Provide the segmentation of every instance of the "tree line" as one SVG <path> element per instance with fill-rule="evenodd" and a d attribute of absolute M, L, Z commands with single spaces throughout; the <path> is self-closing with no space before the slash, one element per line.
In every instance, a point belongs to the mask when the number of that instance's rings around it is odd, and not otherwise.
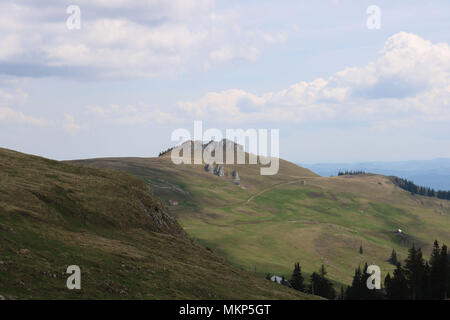
<path fill-rule="evenodd" d="M 399 187 L 405 190 L 410 192 L 411 194 L 415 194 L 430 197 L 436 197 L 440 199 L 450 200 L 450 191 L 438 190 L 428 187 L 420 186 L 409 180 L 393 176 L 390 178 L 393 183 Z M 344 171 L 339 171 L 337 176 L 352 175 L 364 175 L 369 173 L 362 171 L 351 171 L 348 170 Z"/>
<path fill-rule="evenodd" d="M 367 269 L 367 263 L 362 270 L 358 267 L 355 272 L 351 286 L 346 289 L 345 299 L 353 300 L 364 299 L 362 300 L 376 299 L 399 300 L 436 300 L 447 299 L 450 291 L 450 271 L 448 249 L 445 244 L 440 247 L 438 241 L 435 241 L 431 255 L 428 261 L 424 259 L 421 248 L 417 248 L 413 245 L 408 252 L 408 256 L 403 265 L 397 261 L 395 270 L 392 275 L 388 273 L 385 278 L 383 287 L 379 290 L 369 290 L 367 287 L 367 280 L 370 275 L 366 273 Z M 397 259 L 395 251 L 392 252 L 391 259 Z"/>
<path fill-rule="evenodd" d="M 368 174 L 367 172 L 363 171 L 351 171 L 348 170 L 344 171 L 340 171 L 338 172 L 338 176 L 351 175 L 363 175 Z"/>
<path fill-rule="evenodd" d="M 161 156 L 166 154 L 174 149 L 174 147 L 171 147 L 163 151 L 161 151 L 158 155 L 158 157 L 162 157 Z"/>
<path fill-rule="evenodd" d="M 437 191 L 431 188 L 427 187 L 419 186 L 409 180 L 397 177 L 391 177 L 391 179 L 395 185 L 407 191 L 411 192 L 411 194 L 416 194 L 429 197 L 436 197 L 440 199 L 443 199 L 450 200 L 450 191 L 437 190 Z"/>
<path fill-rule="evenodd" d="M 367 273 L 368 267 L 367 262 L 362 269 L 360 265 L 355 269 L 352 284 L 346 288 L 341 287 L 338 295 L 333 284 L 326 276 L 327 272 L 323 264 L 318 272 L 314 272 L 310 277 L 310 281 L 309 285 L 305 285 L 305 280 L 302 274 L 300 263 L 295 263 L 293 272 L 290 280 L 288 281 L 283 278 L 282 284 L 289 286 L 296 290 L 303 292 L 320 296 L 329 299 L 352 300 L 433 300 L 449 299 L 450 290 L 450 266 L 447 246 L 445 244 L 440 247 L 438 241 L 434 241 L 433 248 L 429 261 L 424 259 L 421 248 L 416 248 L 414 244 L 408 251 L 408 256 L 402 265 L 398 260 L 396 250 L 392 250 L 391 256 L 388 261 L 397 266 L 392 275 L 389 272 L 384 279 L 381 289 L 370 290 L 366 284 L 371 275 Z M 270 273 L 265 277 L 270 280 Z"/>
<path fill-rule="evenodd" d="M 323 297 L 332 300 L 336 298 L 336 292 L 333 284 L 326 276 L 327 272 L 323 264 L 318 272 L 313 272 L 310 277 L 310 281 L 309 285 L 305 285 L 305 280 L 302 274 L 300 263 L 295 263 L 293 272 L 290 280 L 288 281 L 283 277 L 280 283 L 287 286 L 299 291 Z M 272 275 L 266 274 L 266 279 L 270 280 Z"/>

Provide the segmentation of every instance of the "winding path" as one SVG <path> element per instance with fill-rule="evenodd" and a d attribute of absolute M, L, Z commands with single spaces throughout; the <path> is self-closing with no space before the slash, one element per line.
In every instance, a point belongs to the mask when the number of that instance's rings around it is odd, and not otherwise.
<path fill-rule="evenodd" d="M 296 183 L 303 181 L 307 181 L 307 179 L 311 179 L 311 177 L 307 177 L 303 178 L 298 179 L 285 182 L 278 183 L 273 185 L 254 194 L 250 196 L 247 200 L 223 206 L 217 207 L 218 208 L 226 208 L 235 206 L 240 205 L 244 205 L 248 204 L 252 201 L 257 197 L 263 194 L 280 186 L 285 185 Z"/>

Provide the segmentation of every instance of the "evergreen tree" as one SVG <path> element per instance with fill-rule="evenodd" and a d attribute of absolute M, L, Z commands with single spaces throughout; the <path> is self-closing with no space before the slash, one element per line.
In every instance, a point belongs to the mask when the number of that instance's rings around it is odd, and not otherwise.
<path fill-rule="evenodd" d="M 392 286 L 392 279 L 390 275 L 390 273 L 388 273 L 385 278 L 384 282 L 384 286 L 386 291 L 386 297 L 388 293 L 387 291 L 389 287 L 389 290 Z"/>
<path fill-rule="evenodd" d="M 398 264 L 398 260 L 396 251 L 393 248 L 391 255 L 391 256 L 388 261 L 393 265 L 397 265 Z"/>
<path fill-rule="evenodd" d="M 359 254 L 363 255 L 361 254 L 363 254 L 363 248 L 361 244 L 360 246 L 359 250 Z"/>
<path fill-rule="evenodd" d="M 411 181 L 404 179 L 396 177 L 390 177 L 394 184 L 395 184 L 399 187 L 407 191 L 411 192 L 412 196 L 413 195 L 417 194 L 430 197 L 437 197 L 441 199 L 445 199 L 450 200 L 450 191 L 445 191 L 439 190 L 437 191 L 433 189 L 416 185 Z"/>
<path fill-rule="evenodd" d="M 416 249 L 414 243 L 412 247 L 409 251 L 408 257 L 405 262 L 405 267 L 406 279 L 407 279 L 411 294 L 411 299 L 415 300 L 417 299 L 421 299 L 422 297 L 423 282 L 425 269 L 425 263 L 423 258 L 421 249 Z"/>
<path fill-rule="evenodd" d="M 303 276 L 302 275 L 301 268 L 299 263 L 296 263 L 294 269 L 290 282 L 293 288 L 299 291 L 305 291 L 304 280 Z"/>
<path fill-rule="evenodd" d="M 346 295 L 346 299 L 351 300 L 357 300 L 361 298 L 362 294 L 363 286 L 362 281 L 362 274 L 360 266 L 358 266 L 358 267 L 355 271 L 352 282 L 351 286 L 347 288 Z"/>
<path fill-rule="evenodd" d="M 346 299 L 345 297 L 345 293 L 344 288 L 345 287 L 341 286 L 340 291 L 339 300 L 344 300 Z"/>
<path fill-rule="evenodd" d="M 283 275 L 281 282 L 280 280 L 280 284 L 284 285 L 285 286 L 291 287 L 291 286 L 290 282 L 286 280 L 284 276 Z"/>
<path fill-rule="evenodd" d="M 441 279 L 442 285 L 442 293 L 441 297 L 444 299 L 448 299 L 450 290 L 450 277 L 449 258 L 447 248 L 448 247 L 444 244 L 441 249 L 440 260 Z"/>
<path fill-rule="evenodd" d="M 311 283 L 309 287 L 309 292 L 311 293 L 331 300 L 336 298 L 336 293 L 333 285 L 330 280 L 327 279 L 326 276 L 327 273 L 324 265 L 322 265 L 319 273 L 314 272 L 311 276 Z"/>
<path fill-rule="evenodd" d="M 422 291 L 421 299 L 432 299 L 432 294 L 431 275 L 431 268 L 428 262 L 429 261 L 426 261 L 424 267 L 424 271 L 422 281 L 421 293 Z"/>
<path fill-rule="evenodd" d="M 369 289 L 367 285 L 367 282 L 370 276 L 371 275 L 367 272 L 368 268 L 368 264 L 366 262 L 365 265 L 363 269 L 361 280 L 361 285 L 362 289 L 361 292 L 361 299 L 366 300 L 372 300 L 381 299 L 382 297 L 381 291 L 377 289 Z"/>
<path fill-rule="evenodd" d="M 431 289 L 432 293 L 431 294 L 433 299 L 442 299 L 442 291 L 441 274 L 442 276 L 441 269 L 441 252 L 438 241 L 435 240 L 430 258 L 430 275 Z"/>
<path fill-rule="evenodd" d="M 389 273 L 385 279 L 385 285 L 386 295 L 389 300 L 403 300 L 408 299 L 409 296 L 408 291 L 408 283 L 406 277 L 405 271 L 402 267 L 398 262 L 396 270 L 395 269 L 392 278 Z"/>

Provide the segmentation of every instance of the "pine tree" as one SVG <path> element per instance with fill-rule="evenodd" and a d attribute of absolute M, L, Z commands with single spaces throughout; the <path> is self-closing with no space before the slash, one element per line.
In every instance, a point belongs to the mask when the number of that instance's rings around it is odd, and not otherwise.
<path fill-rule="evenodd" d="M 388 274 L 385 279 L 385 283 L 386 295 L 389 300 L 405 300 L 409 298 L 408 287 L 408 283 L 406 278 L 405 271 L 402 267 L 398 262 L 396 270 L 395 269 L 392 277 Z"/>
<path fill-rule="evenodd" d="M 362 294 L 363 286 L 362 281 L 362 275 L 360 266 L 358 266 L 358 267 L 355 271 L 352 282 L 351 286 L 347 288 L 346 297 L 346 299 L 351 300 L 357 300 L 361 298 Z"/>
<path fill-rule="evenodd" d="M 311 284 L 309 287 L 309 292 L 316 295 L 321 296 L 328 299 L 336 299 L 336 293 L 333 285 L 330 280 L 327 279 L 326 276 L 327 273 L 324 265 L 322 265 L 319 273 L 314 272 L 311 276 Z"/>
<path fill-rule="evenodd" d="M 362 244 L 359 249 L 359 254 L 363 255 L 361 254 L 363 254 L 363 249 Z"/>
<path fill-rule="evenodd" d="M 367 282 L 371 274 L 367 273 L 368 266 L 366 262 L 362 271 L 360 267 L 355 269 L 355 273 L 352 281 L 352 285 L 347 288 L 346 299 L 351 300 L 370 300 L 381 299 L 382 295 L 381 290 L 373 289 L 368 289 Z"/>
<path fill-rule="evenodd" d="M 384 286 L 386 291 L 386 297 L 388 293 L 388 288 L 390 289 L 392 285 L 392 279 L 390 275 L 390 273 L 388 273 L 385 278 L 384 282 Z"/>
<path fill-rule="evenodd" d="M 397 265 L 398 264 L 398 260 L 396 251 L 393 248 L 391 255 L 391 256 L 388 261 L 393 265 Z"/>
<path fill-rule="evenodd" d="M 279 283 L 285 286 L 289 286 L 287 287 L 291 286 L 289 282 L 289 281 L 286 280 L 284 276 L 283 275 L 281 282 Z"/>
<path fill-rule="evenodd" d="M 423 287 L 423 283 L 425 264 L 424 260 L 422 256 L 422 252 L 420 248 L 416 249 L 414 243 L 412 247 L 409 251 L 408 257 L 405 262 L 405 266 L 406 278 L 407 279 L 411 294 L 411 298 L 414 300 L 422 298 L 422 293 L 421 291 Z"/>
<path fill-rule="evenodd" d="M 375 299 L 375 295 L 374 294 L 375 290 L 370 290 L 367 286 L 367 282 L 370 276 L 367 272 L 368 268 L 368 264 L 366 263 L 365 263 L 362 274 L 361 284 L 362 288 L 361 293 L 361 299 L 364 300 L 368 300 Z"/>
<path fill-rule="evenodd" d="M 442 298 L 446 300 L 449 296 L 450 288 L 450 275 L 449 262 L 449 258 L 447 248 L 448 247 L 444 244 L 441 249 L 440 260 L 441 277 L 442 285 Z"/>
<path fill-rule="evenodd" d="M 441 256 L 441 252 L 438 241 L 435 240 L 430 258 L 430 267 L 431 265 L 430 273 L 430 277 L 432 296 L 433 299 L 441 299 L 443 293 L 441 279 L 441 264 L 440 260 Z"/>
<path fill-rule="evenodd" d="M 293 288 L 299 291 L 305 291 L 304 280 L 303 276 L 302 275 L 301 268 L 299 263 L 296 263 L 294 269 L 290 282 Z"/>
<path fill-rule="evenodd" d="M 314 295 L 319 295 L 317 289 L 318 286 L 319 288 L 319 284 L 320 280 L 319 275 L 315 272 L 314 271 L 311 275 L 311 285 L 310 283 L 308 292 Z"/>
<path fill-rule="evenodd" d="M 426 261 L 424 267 L 424 271 L 422 281 L 421 293 L 422 291 L 421 299 L 432 299 L 432 294 L 431 275 L 431 268 L 428 262 L 429 261 Z"/>
<path fill-rule="evenodd" d="M 345 287 L 341 286 L 340 291 L 339 300 L 344 300 L 346 299 L 345 297 L 345 293 L 344 288 Z"/>

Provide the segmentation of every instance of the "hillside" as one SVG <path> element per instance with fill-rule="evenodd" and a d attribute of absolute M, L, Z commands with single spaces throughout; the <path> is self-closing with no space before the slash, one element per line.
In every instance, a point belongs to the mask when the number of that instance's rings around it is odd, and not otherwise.
<path fill-rule="evenodd" d="M 289 276 L 294 262 L 299 261 L 306 274 L 316 271 L 322 263 L 326 265 L 330 278 L 339 283 L 350 284 L 354 268 L 365 262 L 377 264 L 381 267 L 383 277 L 394 269 L 387 261 L 393 248 L 397 251 L 400 259 L 406 258 L 407 250 L 412 243 L 422 247 L 427 255 L 434 239 L 450 244 L 450 201 L 415 196 L 395 186 L 389 178 L 379 175 L 365 175 L 324 178 L 292 163 L 280 159 L 280 173 L 273 176 L 259 176 L 259 165 L 224 165 L 225 177 L 220 177 L 205 171 L 204 165 L 174 165 L 168 154 L 157 158 L 118 158 L 82 160 L 75 162 L 89 166 L 120 169 L 141 177 L 147 182 L 154 194 L 163 199 L 169 204 L 169 200 L 178 201 L 178 205 L 170 207 L 186 231 L 204 245 L 210 247 L 236 265 L 251 270 L 256 269 L 261 276 L 266 272 Z M 233 181 L 230 173 L 235 170 L 239 173 L 239 186 Z M 363 255 L 359 255 L 360 244 L 364 249 Z"/>
<path fill-rule="evenodd" d="M 246 299 L 309 299 L 313 297 L 270 282 L 240 268 L 231 266 L 225 259 L 199 245 L 186 234 L 160 201 L 151 194 L 147 185 L 142 179 L 114 170 L 89 168 L 27 155 L 0 148 L 0 296 L 17 299 Z M 68 290 L 65 285 L 68 276 L 65 272 L 69 265 L 79 265 L 82 273 L 81 282 L 82 290 Z"/>
<path fill-rule="evenodd" d="M 337 175 L 339 171 L 362 171 L 386 175 L 391 175 L 410 180 L 419 185 L 433 188 L 439 190 L 450 190 L 450 159 L 443 158 L 431 160 L 388 162 L 373 162 L 351 163 L 334 163 L 310 164 L 304 166 L 323 176 L 328 176 Z"/>

